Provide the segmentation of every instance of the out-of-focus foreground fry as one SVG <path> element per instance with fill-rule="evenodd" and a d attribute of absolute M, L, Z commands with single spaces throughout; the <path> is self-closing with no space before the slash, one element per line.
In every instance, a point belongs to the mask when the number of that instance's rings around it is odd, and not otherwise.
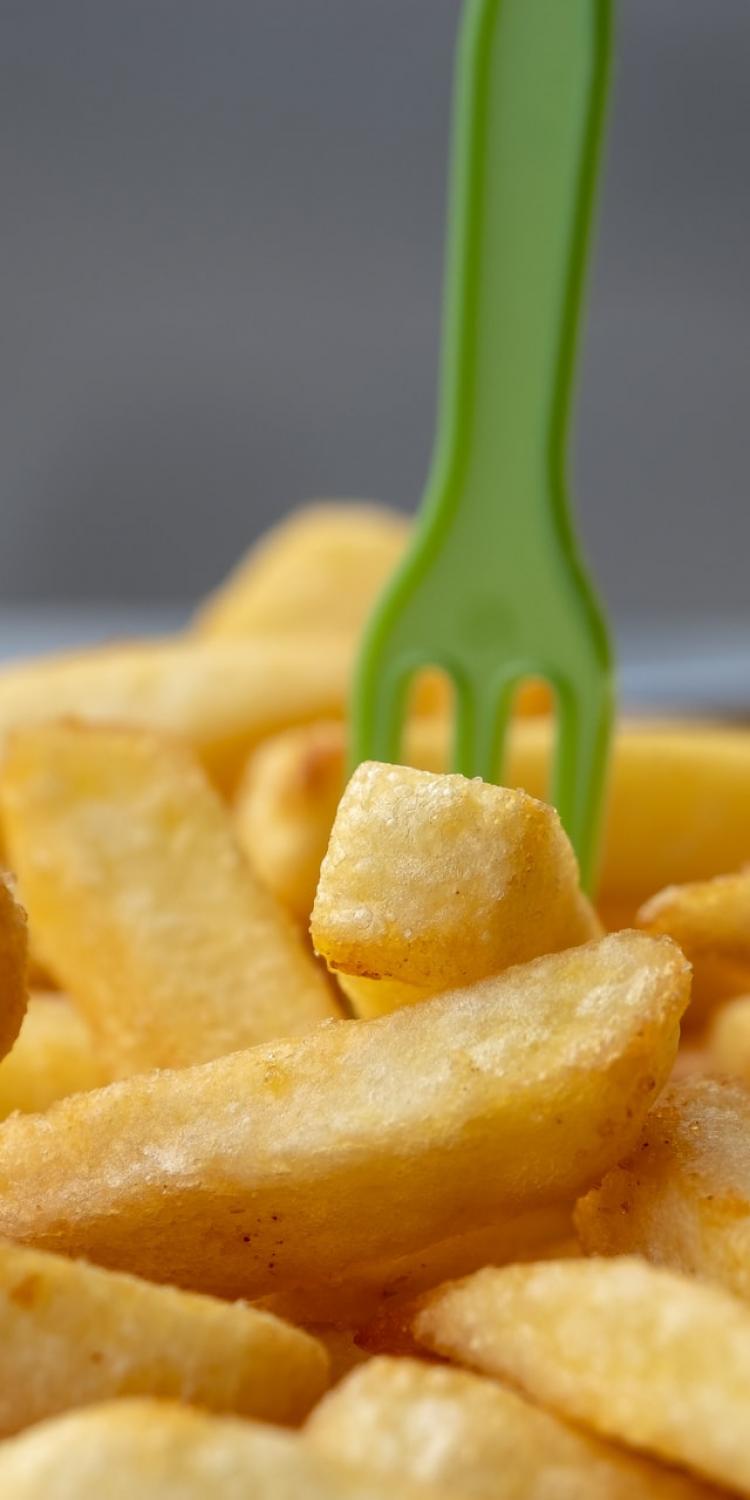
<path fill-rule="evenodd" d="M 19 1035 L 9 1053 L 0 1062 L 0 1120 L 17 1110 L 27 1113 L 45 1110 L 50 1104 L 70 1094 L 103 1085 L 108 1078 L 95 1049 L 92 1033 L 87 1023 L 64 996 L 32 991 Z"/>
<path fill-rule="evenodd" d="M 27 932 L 26 913 L 16 900 L 9 879 L 0 870 L 0 1059 L 9 1052 L 19 1034 L 27 1007 Z"/>
<path fill-rule="evenodd" d="M 632 924 L 639 906 L 656 891 L 671 883 L 706 879 L 740 867 L 750 851 L 750 730 L 683 723 L 626 723 L 620 725 L 615 738 L 598 898 L 600 910 L 611 927 Z M 317 873 L 325 853 L 336 805 L 346 779 L 343 725 L 329 724 L 324 737 L 319 726 L 306 725 L 269 740 L 249 763 L 240 800 L 240 826 L 245 847 L 264 881 L 304 920 L 312 909 Z M 546 795 L 552 738 L 550 721 L 539 719 L 514 723 L 504 780 L 541 799 Z M 447 722 L 414 719 L 404 746 L 404 761 L 426 770 L 441 771 L 450 763 Z"/>
<path fill-rule="evenodd" d="M 166 731 L 189 741 L 220 790 L 231 792 L 250 750 L 270 734 L 295 724 L 343 715 L 349 688 L 354 643 L 337 636 L 293 637 L 244 640 L 190 640 L 145 641 L 41 658 L 0 671 L 0 747 L 11 730 L 70 716 L 88 722 L 101 722 Z"/>
<path fill-rule="evenodd" d="M 387 1307 L 404 1302 L 448 1280 L 464 1276 L 487 1265 L 499 1265 L 560 1254 L 560 1245 L 573 1236 L 572 1207 L 560 1204 L 511 1215 L 475 1230 L 459 1234 L 394 1259 L 357 1266 L 343 1278 L 294 1288 L 268 1296 L 259 1305 L 295 1323 L 362 1327 Z"/>
<path fill-rule="evenodd" d="M 651 898 L 638 912 L 638 924 L 651 933 L 668 935 L 678 942 L 693 966 L 694 974 L 690 1018 L 693 1024 L 702 1022 L 722 999 L 746 992 L 750 987 L 750 869 L 738 873 L 720 876 L 708 881 L 669 887 Z"/>
<path fill-rule="evenodd" d="M 242 1303 L 230 1303 L 150 1283 L 86 1264 L 12 1245 L 0 1244 L 0 1436 L 5 1436 L 55 1413 L 115 1396 L 139 1394 L 175 1398 L 221 1412 L 225 1411 L 283 1423 L 296 1423 L 304 1417 L 327 1386 L 328 1358 L 321 1345 L 302 1331 Z"/>
<path fill-rule="evenodd" d="M 402 1255 L 515 1211 L 582 1193 L 633 1146 L 647 1109 L 671 1070 L 689 987 L 689 968 L 673 943 L 627 932 L 508 971 L 497 978 L 369 1023 L 335 1022 L 298 1039 L 234 1054 L 198 1068 L 144 1075 L 60 1102 L 44 1116 L 13 1116 L 0 1127 L 0 1234 L 183 1285 L 224 1293 L 256 1296 L 341 1275 L 355 1265 Z"/>
<path fill-rule="evenodd" d="M 404 1478 L 431 1482 L 452 1493 L 481 1500 L 633 1500 L 706 1500 L 717 1492 L 686 1476 L 679 1475 L 582 1432 L 491 1381 L 458 1370 L 408 1359 L 377 1357 L 356 1369 L 316 1407 L 307 1423 L 306 1434 L 321 1451 L 357 1466 L 366 1466 L 395 1481 Z"/>
<path fill-rule="evenodd" d="M 411 528 L 410 519 L 383 506 L 362 503 L 318 502 L 301 507 L 259 540 L 197 612 L 194 628 L 204 637 L 237 637 L 290 632 L 302 638 L 316 631 L 339 632 L 354 640 L 362 629 L 379 593 L 402 556 Z"/>
<path fill-rule="evenodd" d="M 469 984 L 540 955 L 586 942 L 599 931 L 596 917 L 580 890 L 575 856 L 557 815 L 548 805 L 515 791 L 454 775 L 437 775 L 411 768 L 367 762 L 354 773 L 340 802 L 321 873 L 310 925 L 314 945 L 333 970 L 375 981 L 364 994 L 347 989 L 360 1013 L 376 1013 L 448 988 Z"/>
<path fill-rule="evenodd" d="M 326 1457 L 300 1436 L 250 1422 L 207 1415 L 202 1412 L 156 1400 L 132 1399 L 97 1406 L 48 1421 L 0 1446 L 0 1492 L 10 1500 L 108 1500 L 234 1500 L 378 1500 L 438 1500 L 442 1492 L 367 1474 Z"/>
<path fill-rule="evenodd" d="M 337 1012 L 329 988 L 286 914 L 252 874 L 235 842 L 227 810 L 186 747 L 153 733 L 65 723 L 17 732 L 12 737 L 0 775 L 0 805 L 7 844 L 45 964 L 87 1017 L 111 1076 L 200 1062 L 274 1037 L 296 1033 Z"/>
<path fill-rule="evenodd" d="M 579 1204 L 575 1220 L 584 1249 L 599 1255 L 640 1254 L 655 1262 L 724 1283 L 732 1291 L 750 1300 L 750 1092 L 741 1085 L 695 1077 L 670 1086 L 646 1119 L 642 1138 L 634 1152 Z"/>
<path fill-rule="evenodd" d="M 545 1406 L 610 1438 L 682 1466 L 742 1494 L 750 1496 L 750 1308 L 725 1290 L 654 1267 L 636 1258 L 576 1260 L 486 1270 L 429 1295 L 414 1319 L 415 1337 L 428 1348 L 487 1374 L 511 1381 Z"/>

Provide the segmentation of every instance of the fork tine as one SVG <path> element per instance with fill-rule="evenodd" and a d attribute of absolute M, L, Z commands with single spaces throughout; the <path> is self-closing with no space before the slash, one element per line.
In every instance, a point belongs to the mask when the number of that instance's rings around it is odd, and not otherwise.
<path fill-rule="evenodd" d="M 467 776 L 479 776 L 489 783 L 498 779 L 517 678 L 508 676 L 499 683 L 479 685 L 466 678 L 456 679 L 456 719 L 453 762 L 455 770 Z"/>
<path fill-rule="evenodd" d="M 364 760 L 370 759 L 395 763 L 399 761 L 411 670 L 405 667 L 388 669 L 382 662 L 378 651 L 366 650 L 362 653 L 355 677 L 352 695 L 350 765 L 353 769 Z"/>
<path fill-rule="evenodd" d="M 603 810 L 608 747 L 614 708 L 613 684 L 609 674 L 592 673 L 586 684 L 558 683 L 558 734 L 551 796 L 578 856 L 582 887 L 591 895 L 596 878 L 601 816 Z"/>

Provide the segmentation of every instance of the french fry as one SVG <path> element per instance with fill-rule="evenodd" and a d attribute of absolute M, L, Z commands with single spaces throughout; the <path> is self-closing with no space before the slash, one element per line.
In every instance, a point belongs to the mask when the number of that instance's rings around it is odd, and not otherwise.
<path fill-rule="evenodd" d="M 638 925 L 655 934 L 667 934 L 677 941 L 693 965 L 694 976 L 690 1018 L 693 1024 L 701 1024 L 722 999 L 744 993 L 750 986 L 750 869 L 738 873 L 720 876 L 707 881 L 669 887 L 651 898 L 638 912 Z"/>
<path fill-rule="evenodd" d="M 321 872 L 311 920 L 312 941 L 331 969 L 372 980 L 396 981 L 397 992 L 371 985 L 365 1002 L 371 1012 L 484 978 L 540 955 L 581 944 L 598 932 L 596 917 L 580 891 L 575 855 L 552 808 L 521 793 L 474 780 L 370 762 L 355 771 L 341 800 Z"/>
<path fill-rule="evenodd" d="M 624 722 L 615 737 L 598 900 L 603 916 L 612 927 L 632 924 L 639 906 L 655 891 L 671 883 L 707 879 L 742 865 L 750 850 L 750 730 L 685 723 Z M 270 739 L 249 763 L 242 798 L 241 826 L 252 859 L 264 881 L 304 919 L 311 912 L 319 868 L 326 850 L 334 810 L 345 783 L 344 726 L 330 725 L 323 740 L 319 727 L 306 725 Z M 537 797 L 546 796 L 552 738 L 550 722 L 540 719 L 513 724 L 505 780 Z M 404 761 L 429 771 L 443 771 L 450 765 L 448 722 L 416 719 L 406 737 Z"/>
<path fill-rule="evenodd" d="M 689 968 L 672 942 L 627 932 L 517 968 L 493 979 L 370 1023 L 334 1022 L 300 1038 L 239 1052 L 196 1068 L 143 1075 L 62 1101 L 43 1116 L 13 1116 L 0 1127 L 0 1235 L 197 1289 L 253 1296 L 342 1276 L 354 1265 L 403 1255 L 506 1215 L 579 1195 L 627 1152 L 638 1137 L 646 1110 L 670 1073 L 689 988 Z"/>
<path fill-rule="evenodd" d="M 413 1320 L 414 1335 L 427 1348 L 514 1384 L 545 1406 L 605 1436 L 685 1468 L 743 1495 L 750 1495 L 750 1308 L 726 1291 L 631 1258 L 608 1260 L 573 1260 L 487 1270 L 431 1294 Z"/>
<path fill-rule="evenodd" d="M 670 1086 L 646 1119 L 642 1138 L 634 1152 L 579 1204 L 575 1220 L 584 1249 L 597 1255 L 641 1254 L 653 1262 L 720 1282 L 738 1295 L 750 1300 L 750 1093 L 740 1084 L 695 1077 Z"/>
<path fill-rule="evenodd" d="M 0 1119 L 4 1119 L 16 1109 L 26 1113 L 42 1111 L 55 1101 L 73 1093 L 100 1086 L 109 1080 L 96 1052 L 90 1028 L 66 997 L 32 991 L 19 1035 L 10 1052 L 0 1062 Z"/>
<path fill-rule="evenodd" d="M 15 732 L 0 775 L 0 803 L 7 845 L 46 965 L 88 1019 L 110 1076 L 195 1063 L 271 1038 L 299 1032 L 337 1012 L 328 986 L 286 915 L 254 877 L 235 843 L 228 812 L 189 751 L 178 743 L 143 731 L 64 723 Z"/>
<path fill-rule="evenodd" d="M 150 1283 L 65 1258 L 0 1243 L 0 1437 L 61 1411 L 122 1395 L 168 1396 L 215 1410 L 284 1423 L 301 1421 L 328 1383 L 328 1357 L 320 1344 L 302 1331 L 241 1303 L 233 1304 Z"/>
<path fill-rule="evenodd" d="M 236 796 L 234 809 L 238 841 L 258 876 L 299 922 L 308 925 L 322 862 L 344 784 L 345 769 L 344 725 L 326 720 L 268 738 L 249 759 Z"/>
<path fill-rule="evenodd" d="M 41 658 L 0 671 L 0 746 L 11 730 L 69 716 L 89 722 L 107 722 L 166 731 L 189 741 L 220 790 L 230 792 L 251 749 L 268 735 L 294 724 L 344 714 L 354 645 L 338 636 L 287 638 L 145 641 Z"/>
<path fill-rule="evenodd" d="M 711 1067 L 718 1073 L 738 1077 L 746 1084 L 750 1084 L 750 995 L 743 995 L 734 999 L 718 1009 L 710 1028 L 708 1036 L 708 1055 Z"/>
<path fill-rule="evenodd" d="M 382 506 L 359 503 L 311 503 L 295 512 L 261 538 L 199 610 L 193 627 L 203 637 L 238 637 L 289 632 L 301 639 L 316 631 L 340 632 L 356 640 L 379 594 L 402 555 L 411 530 L 410 519 Z"/>
<path fill-rule="evenodd" d="M 561 1243 L 573 1236 L 572 1207 L 563 1204 L 531 1210 L 427 1246 L 423 1250 L 389 1260 L 357 1266 L 345 1278 L 272 1294 L 257 1304 L 294 1323 L 325 1326 L 338 1325 L 360 1328 L 369 1323 L 381 1312 L 447 1280 L 462 1277 L 479 1268 L 559 1254 Z"/>
<path fill-rule="evenodd" d="M 717 1492 L 694 1480 L 637 1457 L 582 1432 L 491 1381 L 458 1370 L 413 1360 L 378 1357 L 359 1367 L 325 1397 L 308 1419 L 305 1433 L 321 1452 L 356 1466 L 367 1466 L 385 1478 L 428 1481 L 454 1494 L 482 1500 L 549 1500 L 567 1496 L 575 1500 L 706 1500 Z"/>
<path fill-rule="evenodd" d="M 27 1007 L 27 932 L 26 913 L 16 900 L 8 877 L 0 871 L 0 1060 L 9 1052 L 19 1034 Z"/>
<path fill-rule="evenodd" d="M 134 1398 L 92 1407 L 47 1421 L 0 1445 L 0 1492 L 10 1500 L 164 1500 L 274 1500 L 421 1500 L 448 1500 L 446 1494 L 421 1486 L 379 1479 L 328 1458 L 300 1436 L 251 1422 L 215 1416 L 167 1402 Z"/>

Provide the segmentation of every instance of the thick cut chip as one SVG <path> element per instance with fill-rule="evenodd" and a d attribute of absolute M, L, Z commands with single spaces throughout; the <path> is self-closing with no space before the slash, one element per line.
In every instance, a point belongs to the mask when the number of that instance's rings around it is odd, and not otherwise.
<path fill-rule="evenodd" d="M 470 1232 L 460 1234 L 395 1259 L 357 1266 L 345 1278 L 293 1288 L 283 1293 L 272 1294 L 259 1305 L 295 1323 L 360 1327 L 371 1322 L 382 1310 L 405 1301 L 448 1280 L 464 1276 L 487 1265 L 501 1265 L 518 1261 L 560 1256 L 560 1246 L 573 1238 L 572 1209 L 566 1205 L 555 1205 L 513 1215 Z"/>
<path fill-rule="evenodd" d="M 0 1234 L 200 1289 L 255 1296 L 346 1274 L 354 1265 L 397 1257 L 515 1211 L 571 1198 L 596 1182 L 636 1142 L 648 1107 L 670 1073 L 689 987 L 689 967 L 671 941 L 628 932 L 509 971 L 502 976 L 371 1022 L 334 1022 L 300 1038 L 229 1055 L 203 1067 L 144 1075 L 62 1101 L 43 1116 L 15 1116 L 0 1125 Z"/>
<path fill-rule="evenodd" d="M 611 1438 L 692 1470 L 743 1495 L 750 1495 L 750 1311 L 742 1301 L 720 1288 L 661 1269 L 633 1257 L 610 1260 L 574 1260 L 487 1270 L 431 1294 L 413 1320 L 414 1335 L 428 1348 L 486 1374 L 510 1380 L 540 1403 Z"/>
<path fill-rule="evenodd" d="M 200 608 L 195 627 L 202 636 L 227 637 L 289 632 L 302 639 L 317 631 L 340 632 L 353 639 L 358 636 L 380 592 L 403 553 L 411 528 L 408 518 L 386 508 L 364 503 L 313 503 L 293 513 L 261 539 Z"/>
<path fill-rule="evenodd" d="M 0 1059 L 9 1052 L 20 1032 L 27 1006 L 27 925 L 25 912 L 15 899 L 9 879 L 0 872 Z"/>
<path fill-rule="evenodd" d="M 750 995 L 742 995 L 719 1008 L 710 1028 L 708 1036 L 708 1055 L 712 1068 L 719 1073 L 738 1077 L 746 1084 L 750 1084 Z"/>
<path fill-rule="evenodd" d="M 227 810 L 190 753 L 178 743 L 146 732 L 56 723 L 14 734 L 0 776 L 0 804 L 9 851 L 45 964 L 87 1017 L 111 1076 L 158 1068 L 198 1063 L 269 1038 L 297 1033 L 336 1013 L 329 987 L 287 916 L 255 878 L 235 842 Z"/>
<path fill-rule="evenodd" d="M 646 1119 L 642 1139 L 635 1151 L 577 1206 L 577 1226 L 584 1249 L 600 1255 L 639 1253 L 655 1263 L 722 1282 L 732 1291 L 750 1301 L 750 1093 L 742 1085 L 696 1077 L 671 1086 Z"/>
<path fill-rule="evenodd" d="M 108 1081 L 107 1074 L 96 1052 L 91 1029 L 65 996 L 32 991 L 18 1038 L 7 1056 L 0 1061 L 0 1120 L 17 1109 L 25 1113 L 43 1111 L 52 1103 L 73 1093 L 100 1086 Z"/>
<path fill-rule="evenodd" d="M 0 671 L 0 746 L 11 730 L 69 716 L 89 722 L 104 722 L 166 731 L 188 740 L 221 790 L 231 790 L 251 749 L 272 732 L 324 717 L 343 716 L 349 688 L 354 643 L 330 636 L 251 640 L 147 641 L 37 659 Z"/>
<path fill-rule="evenodd" d="M 750 730 L 706 727 L 703 723 L 625 723 L 618 728 L 614 744 L 598 903 L 610 926 L 631 925 L 639 906 L 657 889 L 673 882 L 703 880 L 737 867 L 750 858 Z M 268 740 L 249 763 L 242 801 L 242 836 L 262 879 L 303 919 L 309 914 L 337 803 L 346 783 L 345 729 L 341 723 L 325 726 L 303 725 Z M 506 781 L 542 799 L 547 793 L 552 735 L 549 721 L 515 723 L 510 738 Z M 404 755 L 405 763 L 435 772 L 449 769 L 449 724 L 440 721 L 416 720 L 407 734 Z"/>
<path fill-rule="evenodd" d="M 596 918 L 580 890 L 575 856 L 554 810 L 523 793 L 456 776 L 368 762 L 355 771 L 340 803 L 322 869 L 311 922 L 314 945 L 332 969 L 351 975 L 415 986 L 420 993 L 432 993 L 479 980 L 537 956 L 586 942 L 597 932 Z M 390 997 L 382 1008 L 393 1009 Z"/>
<path fill-rule="evenodd" d="M 355 1465 L 366 1465 L 385 1477 L 426 1481 L 474 1500 L 637 1500 L 707 1500 L 718 1493 L 699 1482 L 632 1455 L 580 1431 L 493 1382 L 462 1371 L 412 1360 L 378 1357 L 361 1366 L 325 1397 L 308 1420 L 306 1434 L 321 1451 Z"/>
<path fill-rule="evenodd" d="M 750 985 L 750 869 L 735 874 L 720 876 L 708 881 L 669 887 L 650 899 L 639 911 L 638 924 L 654 934 L 667 934 L 677 941 L 693 965 L 694 975 L 690 1018 L 700 1023 L 725 998 L 746 992 Z"/>
<path fill-rule="evenodd" d="M 253 1308 L 150 1283 L 65 1258 L 7 1244 L 0 1244 L 0 1437 L 60 1411 L 128 1393 L 175 1398 L 210 1408 L 290 1424 L 302 1419 L 327 1386 L 328 1357 L 320 1344 L 302 1331 Z"/>
<path fill-rule="evenodd" d="M 421 1500 L 448 1500 L 444 1492 L 373 1476 L 329 1458 L 300 1436 L 251 1422 L 213 1416 L 166 1402 L 132 1398 L 94 1407 L 47 1421 L 0 1446 L 0 1493 L 9 1500 L 146 1500 Z M 450 1500 L 462 1500 L 454 1491 Z"/>

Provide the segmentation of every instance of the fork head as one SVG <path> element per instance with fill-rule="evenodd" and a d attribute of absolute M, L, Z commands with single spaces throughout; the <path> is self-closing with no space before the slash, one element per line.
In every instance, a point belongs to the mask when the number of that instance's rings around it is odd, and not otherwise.
<path fill-rule="evenodd" d="M 532 557 L 510 553 L 499 557 L 486 537 L 484 548 L 465 536 L 460 551 L 455 536 L 440 550 L 418 541 L 384 594 L 367 631 L 356 672 L 352 708 L 352 764 L 368 759 L 399 761 L 410 688 L 416 674 L 431 666 L 440 669 L 453 685 L 455 712 L 453 769 L 491 781 L 501 779 L 505 745 L 515 694 L 522 680 L 546 678 L 554 693 L 557 729 L 550 794 L 576 850 L 585 889 L 593 885 L 614 701 L 612 659 L 606 628 L 583 572 L 572 551 L 553 547 Z"/>

